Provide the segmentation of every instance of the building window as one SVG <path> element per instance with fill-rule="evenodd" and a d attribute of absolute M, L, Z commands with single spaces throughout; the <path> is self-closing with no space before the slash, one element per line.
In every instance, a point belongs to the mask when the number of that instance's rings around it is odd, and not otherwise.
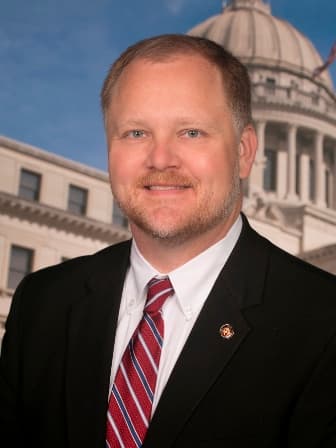
<path fill-rule="evenodd" d="M 15 289 L 24 276 L 30 273 L 32 269 L 33 255 L 33 250 L 13 245 L 12 247 L 11 245 L 10 261 L 8 279 L 7 287 L 11 289 Z"/>
<path fill-rule="evenodd" d="M 276 191 L 276 184 L 277 162 L 277 152 L 266 148 L 265 152 L 266 164 L 264 170 L 264 187 L 265 191 Z"/>
<path fill-rule="evenodd" d="M 85 189 L 72 185 L 69 186 L 68 206 L 68 210 L 78 215 L 86 215 L 87 203 L 88 191 Z"/>
<path fill-rule="evenodd" d="M 19 197 L 29 200 L 38 201 L 40 196 L 41 174 L 22 169 L 20 175 L 19 194 L 18 192 Z"/>
<path fill-rule="evenodd" d="M 113 200 L 113 213 L 112 220 L 113 224 L 119 225 L 119 226 L 127 228 L 128 226 L 128 221 L 127 219 L 120 208 L 115 200 Z"/>
<path fill-rule="evenodd" d="M 273 78 L 266 77 L 266 89 L 267 93 L 274 95 L 275 93 L 276 80 Z"/>

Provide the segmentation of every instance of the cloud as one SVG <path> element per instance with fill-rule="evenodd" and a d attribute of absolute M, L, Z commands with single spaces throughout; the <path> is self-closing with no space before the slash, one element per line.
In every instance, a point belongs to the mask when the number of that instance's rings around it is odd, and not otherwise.
<path fill-rule="evenodd" d="M 175 16 L 179 14 L 187 3 L 188 3 L 188 0 L 165 0 L 165 3 L 166 7 L 171 14 Z"/>

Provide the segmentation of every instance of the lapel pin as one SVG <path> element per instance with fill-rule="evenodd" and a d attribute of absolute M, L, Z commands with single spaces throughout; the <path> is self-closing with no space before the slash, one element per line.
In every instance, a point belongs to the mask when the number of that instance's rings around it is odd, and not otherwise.
<path fill-rule="evenodd" d="M 225 323 L 227 324 L 224 324 L 220 327 L 219 332 L 222 338 L 227 339 L 231 339 L 235 333 L 235 332 L 231 324 Z"/>

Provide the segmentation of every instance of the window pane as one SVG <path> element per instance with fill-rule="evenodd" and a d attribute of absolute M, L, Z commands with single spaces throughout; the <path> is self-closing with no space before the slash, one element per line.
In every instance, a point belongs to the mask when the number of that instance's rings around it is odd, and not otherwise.
<path fill-rule="evenodd" d="M 87 190 L 82 188 L 71 185 L 70 185 L 69 189 L 68 206 L 68 210 L 76 214 L 83 215 L 85 215 L 86 211 L 87 203 L 87 197 L 88 193 Z"/>
<path fill-rule="evenodd" d="M 40 191 L 41 175 L 24 169 L 22 169 L 21 172 L 20 179 L 19 192 L 19 196 L 25 199 L 37 201 L 39 199 Z"/>
<path fill-rule="evenodd" d="M 8 278 L 8 288 L 15 289 L 24 276 L 31 272 L 32 268 L 33 250 L 17 246 L 11 246 L 10 262 Z"/>
<path fill-rule="evenodd" d="M 266 89 L 267 93 L 272 94 L 276 93 L 275 92 L 275 88 L 276 82 L 274 78 L 266 78 Z"/>
<path fill-rule="evenodd" d="M 120 225 L 118 226 L 124 227 L 128 227 L 128 221 L 127 219 L 120 208 L 115 200 L 113 202 L 113 215 L 112 220 L 113 224 Z"/>

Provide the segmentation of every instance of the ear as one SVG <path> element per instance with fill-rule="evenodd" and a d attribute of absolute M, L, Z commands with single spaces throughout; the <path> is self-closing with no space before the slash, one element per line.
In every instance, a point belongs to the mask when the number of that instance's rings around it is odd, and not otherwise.
<path fill-rule="evenodd" d="M 257 147 L 257 138 L 256 133 L 252 125 L 247 125 L 244 129 L 241 136 L 239 147 L 239 156 L 240 178 L 244 179 L 248 177 L 252 168 L 253 163 L 255 158 Z"/>

